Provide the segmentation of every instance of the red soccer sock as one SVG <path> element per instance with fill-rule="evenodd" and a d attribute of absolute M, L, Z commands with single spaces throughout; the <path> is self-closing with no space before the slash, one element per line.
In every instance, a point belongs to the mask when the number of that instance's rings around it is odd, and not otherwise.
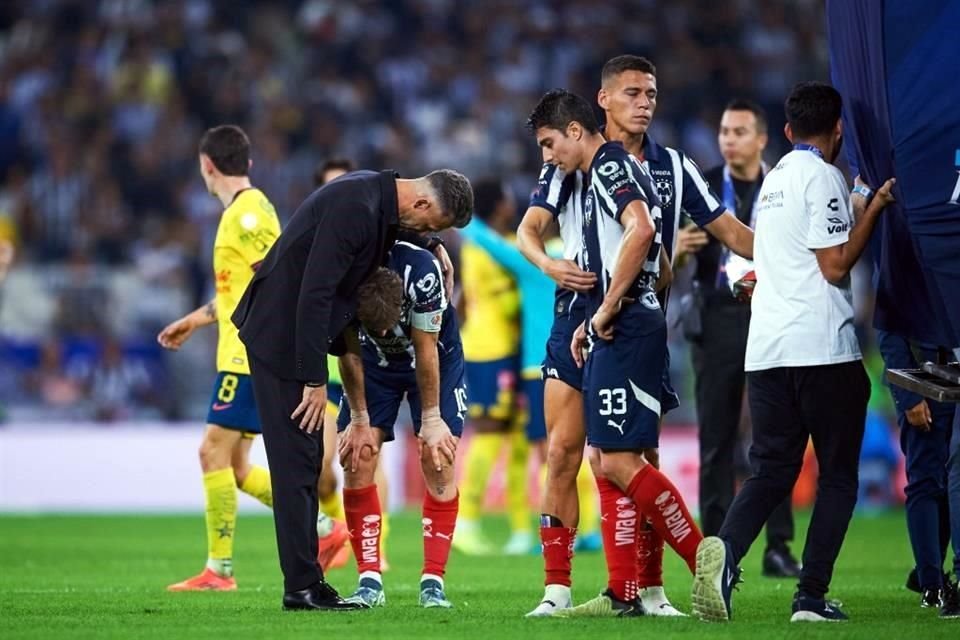
<path fill-rule="evenodd" d="M 641 526 L 638 538 L 638 552 L 637 556 L 638 568 L 638 586 L 642 588 L 656 586 L 663 586 L 662 567 L 664 548 L 663 538 L 657 533 L 648 520 L 644 519 Z"/>
<path fill-rule="evenodd" d="M 637 540 L 638 526 L 641 519 L 634 501 L 626 495 L 615 485 L 604 478 L 598 476 L 596 480 L 600 498 L 601 530 L 604 551 L 608 569 L 608 588 L 620 600 L 631 600 L 637 596 Z"/>
<path fill-rule="evenodd" d="M 571 586 L 571 562 L 576 532 L 576 529 L 562 526 L 540 526 L 540 533 L 545 569 L 545 586 L 556 585 Z"/>
<path fill-rule="evenodd" d="M 445 569 L 449 555 L 459 507 L 459 492 L 450 500 L 441 502 L 437 500 L 427 492 L 425 492 L 422 509 L 424 556 L 423 574 L 428 574 L 440 577 L 444 577 Z"/>
<path fill-rule="evenodd" d="M 627 493 L 632 498 L 660 536 L 683 558 L 691 572 L 695 572 L 697 547 L 703 537 L 695 522 L 690 515 L 682 497 L 668 478 L 650 464 L 639 470 L 630 483 Z"/>
<path fill-rule="evenodd" d="M 354 555 L 357 560 L 358 573 L 371 572 L 381 573 L 381 557 L 380 542 L 382 526 L 382 513 L 376 483 L 359 489 L 343 488 L 343 501 L 347 525 L 350 532 L 350 540 Z"/>

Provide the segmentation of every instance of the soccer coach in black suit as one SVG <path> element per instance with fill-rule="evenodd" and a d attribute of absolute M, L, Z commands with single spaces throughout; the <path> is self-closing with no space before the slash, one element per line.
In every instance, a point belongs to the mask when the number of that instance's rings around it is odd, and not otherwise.
<path fill-rule="evenodd" d="M 418 233 L 466 226 L 473 211 L 473 193 L 469 181 L 456 171 L 438 170 L 418 179 L 400 180 L 393 171 L 360 171 L 347 174 L 315 191 L 301 204 L 259 267 L 232 317 L 249 355 L 252 379 L 272 480 L 275 526 L 285 589 L 282 606 L 287 609 L 327 609 L 350 608 L 326 582 L 316 560 L 318 541 L 315 525 L 318 507 L 316 486 L 322 455 L 322 423 L 327 400 L 327 354 L 342 355 L 346 345 L 341 335 L 355 320 L 356 290 L 382 263 L 399 233 L 416 238 Z"/>

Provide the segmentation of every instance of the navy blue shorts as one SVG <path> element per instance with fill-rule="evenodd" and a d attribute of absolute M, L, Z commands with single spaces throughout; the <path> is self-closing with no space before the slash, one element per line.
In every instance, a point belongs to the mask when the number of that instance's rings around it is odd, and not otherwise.
<path fill-rule="evenodd" d="M 624 309 L 617 318 L 614 329 L 615 335 L 613 342 L 595 339 L 584 370 L 584 407 L 588 444 L 602 450 L 635 450 L 658 447 L 661 410 L 661 394 L 666 347 L 666 322 L 661 310 L 637 302 Z"/>
<path fill-rule="evenodd" d="M 470 392 L 469 416 L 473 418 L 489 417 L 495 420 L 506 421 L 511 420 L 516 412 L 516 398 L 519 364 L 517 356 L 482 362 L 472 361 L 466 363 L 466 377 Z"/>
<path fill-rule="evenodd" d="M 527 408 L 526 437 L 531 442 L 538 442 L 545 439 L 547 434 L 545 420 L 544 397 L 544 385 L 545 381 L 538 377 L 533 378 L 524 378 L 522 382 L 522 389 L 525 397 Z"/>
<path fill-rule="evenodd" d="M 570 346 L 574 332 L 584 320 L 580 314 L 567 314 L 555 317 L 549 338 L 546 347 L 546 356 L 542 366 L 542 379 L 552 378 L 557 379 L 580 391 L 583 385 L 583 369 L 578 368 L 570 352 Z"/>
<path fill-rule="evenodd" d="M 365 393 L 371 425 L 385 432 L 384 443 L 395 439 L 394 428 L 402 401 L 405 395 L 409 403 L 415 433 L 419 434 L 421 423 L 421 400 L 415 370 L 396 371 L 365 363 L 364 370 Z M 455 437 L 462 436 L 464 420 L 468 411 L 467 394 L 463 359 L 462 353 L 440 360 L 440 405 L 441 415 Z M 350 422 L 350 409 L 347 396 L 343 394 L 337 421 L 338 432 L 344 431 Z"/>
<path fill-rule="evenodd" d="M 661 404 L 661 415 L 664 416 L 670 411 L 679 408 L 680 404 L 679 397 L 676 391 L 672 385 L 670 373 L 670 354 L 668 348 L 665 353 L 666 354 L 661 386 L 660 400 Z"/>
<path fill-rule="evenodd" d="M 252 383 L 249 375 L 224 372 L 218 372 L 213 391 L 207 417 L 207 423 L 234 430 L 238 430 L 250 434 L 261 434 L 261 425 L 255 402 Z"/>

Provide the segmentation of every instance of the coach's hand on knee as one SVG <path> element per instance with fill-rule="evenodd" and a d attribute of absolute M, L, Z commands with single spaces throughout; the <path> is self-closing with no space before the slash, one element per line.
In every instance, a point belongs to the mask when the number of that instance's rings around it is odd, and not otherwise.
<path fill-rule="evenodd" d="M 457 439 L 452 433 L 442 417 L 438 407 L 433 407 L 428 409 L 424 409 L 421 415 L 421 426 L 419 435 L 422 459 L 422 447 L 426 446 L 430 453 L 436 470 L 441 472 L 444 462 L 452 466 L 454 462 L 457 443 Z"/>
<path fill-rule="evenodd" d="M 312 434 L 322 424 L 327 403 L 327 388 L 325 384 L 317 386 L 309 386 L 305 385 L 303 389 L 302 400 L 291 415 L 291 421 L 301 417 L 298 428 Z"/>

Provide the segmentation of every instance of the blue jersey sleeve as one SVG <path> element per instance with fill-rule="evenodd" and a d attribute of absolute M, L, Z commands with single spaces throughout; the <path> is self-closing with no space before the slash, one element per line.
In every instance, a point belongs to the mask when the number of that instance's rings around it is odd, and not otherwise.
<path fill-rule="evenodd" d="M 725 206 L 712 190 L 703 175 L 699 167 L 688 157 L 684 155 L 681 162 L 682 166 L 682 178 L 683 182 L 681 207 L 688 216 L 701 228 L 712 222 L 726 210 Z"/>
<path fill-rule="evenodd" d="M 611 213 L 616 221 L 619 222 L 624 209 L 631 203 L 638 200 L 648 205 L 650 201 L 649 181 L 646 182 L 646 190 L 642 184 L 644 175 L 641 169 L 622 148 L 615 147 L 605 151 L 598 166 L 592 171 L 592 178 L 596 183 L 596 192 L 600 198 L 604 199 L 606 204 L 605 210 Z"/>
<path fill-rule="evenodd" d="M 544 163 L 538 181 L 537 188 L 531 195 L 528 207 L 540 207 L 550 211 L 556 218 L 568 202 L 574 186 L 575 176 L 566 174 L 551 163 Z"/>
<path fill-rule="evenodd" d="M 442 315 L 448 304 L 444 287 L 444 282 L 439 263 L 432 255 L 425 251 L 416 251 L 414 260 L 409 263 L 410 271 L 405 283 L 405 296 L 408 300 L 410 311 L 410 323 L 413 328 L 433 333 L 441 331 L 442 325 Z"/>

